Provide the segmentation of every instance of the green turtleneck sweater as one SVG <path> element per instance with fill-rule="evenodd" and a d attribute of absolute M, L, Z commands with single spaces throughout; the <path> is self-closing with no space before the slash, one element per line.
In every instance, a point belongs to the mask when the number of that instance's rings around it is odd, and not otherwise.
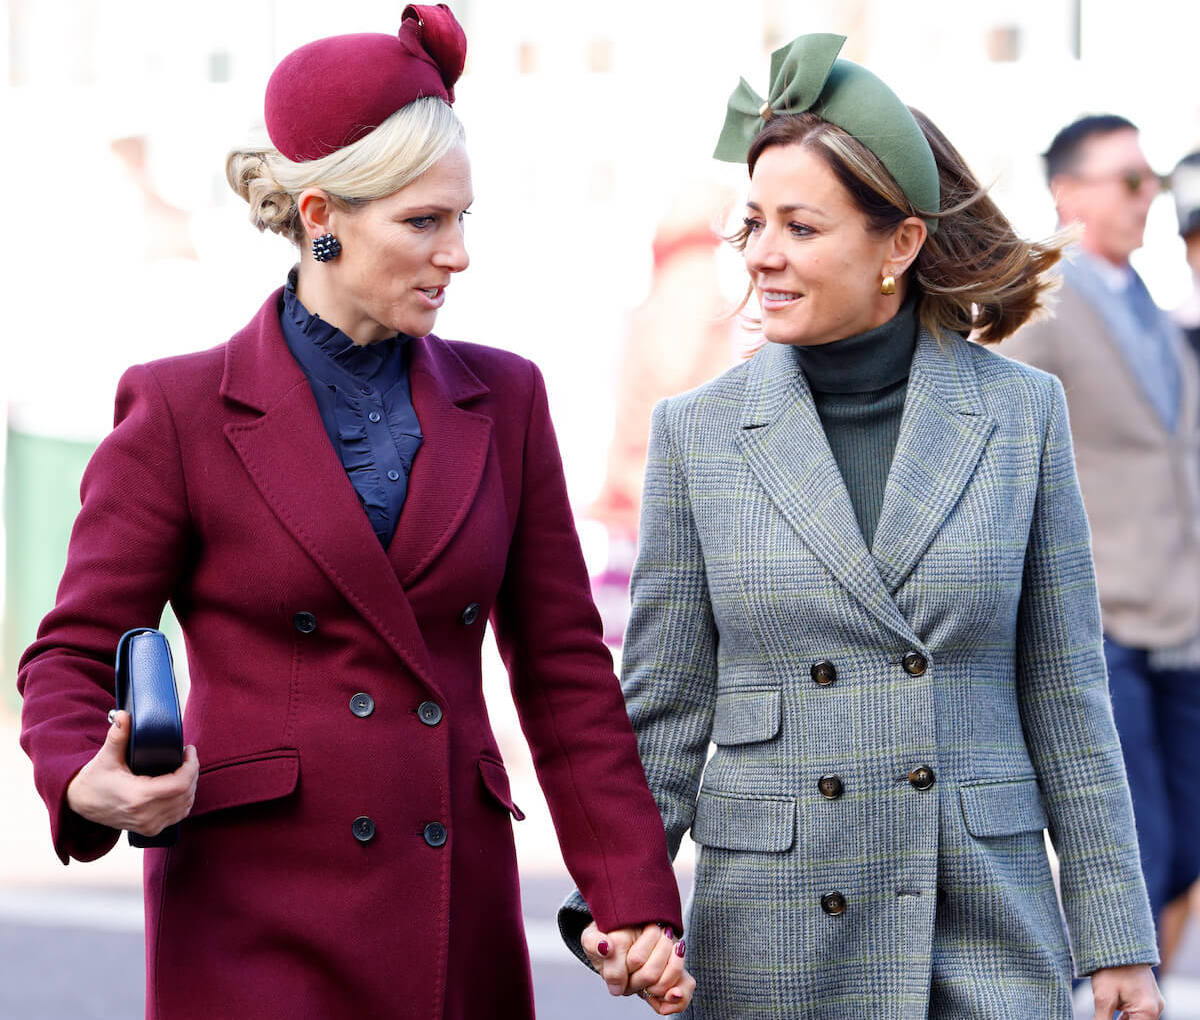
<path fill-rule="evenodd" d="M 870 331 L 821 345 L 796 347 L 796 355 L 808 381 L 830 448 L 843 477 L 867 547 L 871 547 L 882 507 L 887 478 L 898 437 L 917 332 L 914 297 L 909 297 L 894 318 Z"/>

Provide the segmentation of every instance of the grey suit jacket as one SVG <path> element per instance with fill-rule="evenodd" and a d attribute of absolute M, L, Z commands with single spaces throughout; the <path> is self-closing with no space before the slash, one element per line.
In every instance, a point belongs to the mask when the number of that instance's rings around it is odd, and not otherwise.
<path fill-rule="evenodd" d="M 1113 331 L 1115 325 L 1096 303 L 1105 296 L 1086 292 L 1074 280 L 1079 271 L 1066 273 L 1053 315 L 1030 324 L 1000 345 L 999 352 L 1055 374 L 1062 381 L 1068 403 L 1080 482 L 1091 527 L 1104 629 L 1120 643 L 1143 648 L 1158 648 L 1185 642 L 1200 633 L 1200 377 L 1193 356 L 1180 334 L 1171 337 L 1180 370 L 1180 402 L 1177 426 L 1170 432 L 1150 402 Z"/>
<path fill-rule="evenodd" d="M 873 548 L 867 548 L 792 348 L 768 344 L 749 361 L 700 389 L 659 404 L 654 414 L 624 671 L 627 703 L 673 854 L 687 828 L 700 847 L 688 931 L 688 961 L 699 984 L 691 1015 L 706 1018 L 1068 1017 L 1069 952 L 1041 834 L 1047 824 L 1060 855 L 1063 893 L 1077 971 L 1157 959 L 1122 760 L 1110 713 L 1087 526 L 1076 480 L 1061 387 L 1050 377 L 957 338 L 941 345 L 924 332 L 917 342 L 900 433 Z"/>

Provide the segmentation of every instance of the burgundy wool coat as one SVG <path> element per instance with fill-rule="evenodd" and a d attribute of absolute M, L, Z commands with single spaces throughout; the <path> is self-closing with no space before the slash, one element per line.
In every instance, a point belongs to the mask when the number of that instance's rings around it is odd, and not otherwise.
<path fill-rule="evenodd" d="M 145 852 L 147 1017 L 152 1019 L 525 1018 L 534 1014 L 510 817 L 519 818 L 481 692 L 481 640 L 490 617 L 566 861 L 602 927 L 682 919 L 659 814 L 649 792 L 590 595 L 540 375 L 531 363 L 510 353 L 431 337 L 412 341 L 410 390 L 425 438 L 412 469 L 407 499 L 391 546 L 382 548 L 323 429 L 309 384 L 287 349 L 278 321 L 276 291 L 248 326 L 219 348 L 131 368 L 117 390 L 116 425 L 88 465 L 58 601 L 22 660 L 23 746 L 32 758 L 59 857 L 88 861 L 108 852 L 120 834 L 74 815 L 65 802 L 66 785 L 103 742 L 113 697 L 113 650 L 125 629 L 153 624 L 169 600 L 185 633 L 191 679 L 184 736 L 197 746 L 201 769 L 195 803 L 176 847 Z"/>

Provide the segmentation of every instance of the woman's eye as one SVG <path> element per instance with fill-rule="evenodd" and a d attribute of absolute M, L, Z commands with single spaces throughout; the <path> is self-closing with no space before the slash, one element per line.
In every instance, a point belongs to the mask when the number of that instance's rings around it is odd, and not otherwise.
<path fill-rule="evenodd" d="M 432 225 L 435 221 L 434 216 L 419 216 L 407 219 L 405 222 L 417 229 L 424 229 Z"/>
<path fill-rule="evenodd" d="M 795 236 L 807 236 L 813 233 L 812 228 L 803 224 L 793 222 L 788 224 L 789 231 Z"/>
<path fill-rule="evenodd" d="M 756 232 L 760 229 L 762 224 L 760 220 L 748 217 L 743 220 L 744 227 L 748 232 L 752 233 Z"/>

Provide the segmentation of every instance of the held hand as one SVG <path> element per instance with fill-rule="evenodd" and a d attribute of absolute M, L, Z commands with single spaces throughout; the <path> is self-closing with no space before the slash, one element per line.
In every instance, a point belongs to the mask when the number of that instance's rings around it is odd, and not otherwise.
<path fill-rule="evenodd" d="M 687 1007 L 695 988 L 695 981 L 684 968 L 684 942 L 676 943 L 670 930 L 651 923 L 640 929 L 626 928 L 607 933 L 600 932 L 593 921 L 583 932 L 582 945 L 591 963 L 602 974 L 611 995 L 640 995 L 659 1016 L 680 1013 Z"/>
<path fill-rule="evenodd" d="M 1148 964 L 1105 968 L 1095 971 L 1091 976 L 1095 1010 L 1094 1014 L 1095 1020 L 1112 1020 L 1119 1010 L 1122 1020 L 1158 1020 L 1165 1006 L 1152 971 Z"/>
<path fill-rule="evenodd" d="M 66 791 L 68 807 L 83 817 L 111 828 L 128 830 L 146 836 L 155 836 L 169 825 L 186 817 L 193 805 L 199 770 L 196 748 L 190 745 L 185 748 L 184 762 L 175 772 L 155 777 L 133 775 L 126 762 L 126 751 L 129 739 L 130 721 L 128 712 L 116 712 L 104 744 L 94 757 L 73 778 Z"/>

